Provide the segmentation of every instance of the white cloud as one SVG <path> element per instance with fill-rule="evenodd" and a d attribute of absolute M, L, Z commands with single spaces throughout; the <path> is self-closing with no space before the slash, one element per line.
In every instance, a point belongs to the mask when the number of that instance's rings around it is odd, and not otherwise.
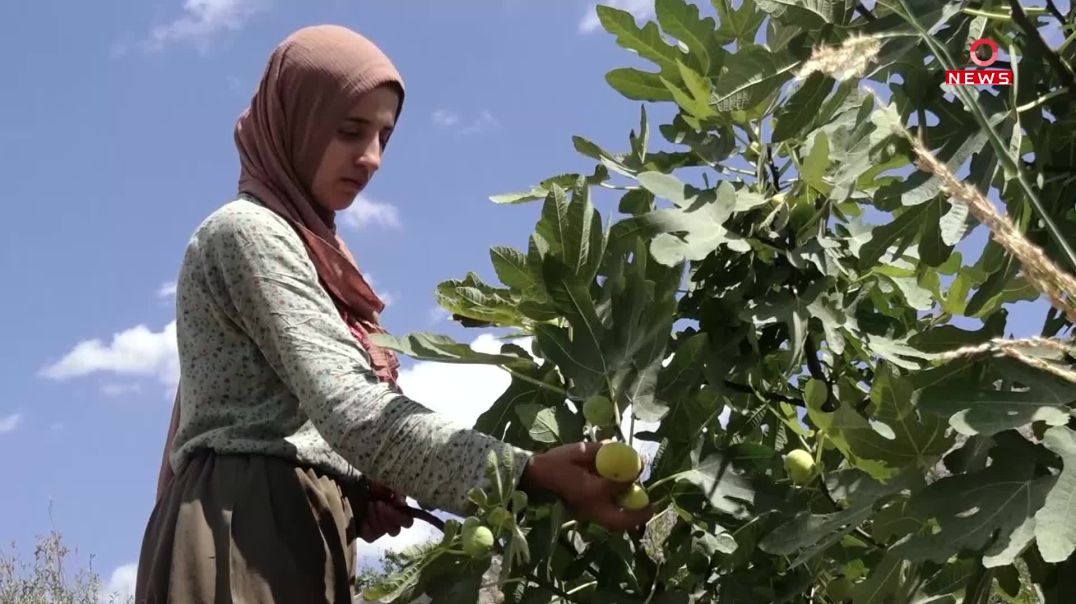
<path fill-rule="evenodd" d="M 177 287 L 177 283 L 173 280 L 162 285 L 158 291 L 158 298 L 171 298 L 176 295 Z"/>
<path fill-rule="evenodd" d="M 471 426 L 480 414 L 489 408 L 511 383 L 510 375 L 501 368 L 485 365 L 474 365 L 430 362 L 422 361 L 400 372 L 399 385 L 408 397 L 467 426 Z M 480 352 L 499 353 L 502 342 L 488 334 L 482 334 L 472 342 L 471 347 Z"/>
<path fill-rule="evenodd" d="M 107 583 L 103 588 L 98 599 L 99 604 L 106 604 L 110 602 L 125 602 L 134 598 L 137 575 L 137 563 L 129 563 L 117 567 L 113 572 Z"/>
<path fill-rule="evenodd" d="M 182 15 L 169 23 L 153 28 L 144 44 L 148 50 L 161 50 L 172 43 L 190 43 L 201 52 L 206 52 L 215 37 L 226 32 L 239 31 L 253 15 L 265 8 L 268 0 L 185 0 Z"/>
<path fill-rule="evenodd" d="M 393 228 L 400 228 L 401 224 L 397 209 L 392 205 L 374 201 L 360 195 L 351 206 L 342 212 L 342 221 L 345 226 L 355 229 L 360 229 L 372 224 Z"/>
<path fill-rule="evenodd" d="M 638 19 L 648 19 L 654 15 L 654 0 L 608 0 L 601 3 L 603 4 L 629 12 Z M 595 5 L 591 5 L 579 24 L 579 31 L 582 33 L 591 33 L 596 31 L 601 28 L 601 23 L 597 14 Z"/>
<path fill-rule="evenodd" d="M 4 417 L 0 417 L 0 434 L 13 432 L 22 423 L 22 415 L 19 413 L 15 413 Z"/>
<path fill-rule="evenodd" d="M 43 369 L 41 375 L 50 379 L 63 380 L 101 372 L 133 376 L 156 376 L 162 383 L 174 388 L 179 382 L 179 365 L 176 335 L 176 324 L 173 320 L 161 332 L 155 332 L 142 324 L 113 335 L 111 343 L 107 344 L 98 339 L 88 340 L 79 343 L 59 361 Z"/>
<path fill-rule="evenodd" d="M 444 129 L 453 129 L 457 134 L 468 135 L 478 133 L 499 126 L 499 122 L 489 110 L 484 110 L 472 119 L 465 120 L 460 114 L 444 109 L 439 109 L 433 113 L 433 120 L 435 124 Z"/>
<path fill-rule="evenodd" d="M 432 118 L 435 124 L 439 126 L 446 127 L 454 126 L 460 122 L 460 115 L 445 109 L 438 109 L 433 114 Z"/>

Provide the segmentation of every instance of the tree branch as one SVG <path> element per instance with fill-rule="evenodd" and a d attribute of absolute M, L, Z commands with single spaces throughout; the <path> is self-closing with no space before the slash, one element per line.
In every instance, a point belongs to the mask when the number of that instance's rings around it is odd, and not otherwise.
<path fill-rule="evenodd" d="M 872 22 L 877 20 L 877 17 L 871 13 L 869 9 L 868 9 L 860 2 L 855 6 L 855 11 L 862 16 L 868 21 Z"/>
<path fill-rule="evenodd" d="M 821 381 L 826 384 L 827 392 L 827 397 L 826 401 L 823 405 L 822 410 L 826 412 L 831 412 L 837 409 L 837 400 L 833 392 L 832 383 L 825 373 L 818 358 L 818 350 L 808 332 L 804 342 L 806 362 L 812 377 Z"/>
<path fill-rule="evenodd" d="M 1063 86 L 1069 89 L 1069 95 L 1076 100 L 1076 75 L 1054 50 L 1050 48 L 1042 38 L 1035 25 L 1028 17 L 1018 0 L 1007 0 L 1012 10 L 1012 18 L 1024 31 L 1030 43 L 1038 47 L 1043 53 L 1047 61 L 1056 72 L 1061 81 Z"/>
<path fill-rule="evenodd" d="M 1054 0 L 1046 0 L 1047 8 L 1050 12 L 1060 23 L 1064 30 L 1067 24 L 1065 17 L 1059 10 L 1055 4 Z"/>

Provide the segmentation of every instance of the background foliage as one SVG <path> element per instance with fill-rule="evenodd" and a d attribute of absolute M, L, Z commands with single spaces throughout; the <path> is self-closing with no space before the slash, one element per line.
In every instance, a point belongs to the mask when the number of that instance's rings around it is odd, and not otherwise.
<path fill-rule="evenodd" d="M 611 70 L 606 81 L 631 101 L 642 102 L 641 120 L 619 152 L 576 136 L 575 149 L 595 162 L 593 173 L 555 175 L 525 191 L 492 198 L 499 204 L 538 202 L 541 213 L 526 246 L 490 250 L 498 283 L 483 282 L 475 272 L 440 285 L 437 299 L 465 325 L 507 328 L 525 340 L 507 342 L 499 354 L 480 354 L 443 336 L 420 334 L 382 340 L 416 359 L 500 365 L 514 376 L 511 385 L 475 427 L 533 451 L 588 438 L 616 437 L 657 447 L 644 481 L 659 512 L 641 535 L 616 535 L 573 521 L 557 503 L 528 501 L 489 466 L 496 488 L 474 495 L 476 518 L 494 528 L 503 558 L 503 589 L 507 602 L 907 602 L 1068 601 L 1076 593 L 1073 552 L 1076 547 L 1076 432 L 1072 430 L 1071 328 L 1062 310 L 1076 294 L 1067 290 L 1043 319 L 1041 333 L 1054 343 L 1024 342 L 1019 355 L 1006 353 L 1002 338 L 1011 331 L 1007 305 L 1041 295 L 1011 247 L 993 238 L 980 249 L 966 243 L 980 217 L 938 171 L 919 170 L 913 141 L 994 200 L 1022 236 L 1071 273 L 1076 219 L 1073 13 L 1001 1 L 881 0 L 870 7 L 846 0 L 715 0 L 704 10 L 683 0 L 656 0 L 656 21 L 639 25 L 629 12 L 598 6 L 602 26 L 644 64 Z M 368 596 L 404 600 L 424 591 L 436 602 L 473 602 L 491 558 L 472 558 L 459 552 L 459 523 L 450 522 L 443 540 L 414 550 Z M 967 67 L 969 42 L 984 36 L 997 41 L 1017 78 L 1014 87 L 953 89 L 943 86 L 945 69 Z M 798 487 L 786 477 L 781 458 L 797 447 L 813 453 L 819 472 L 811 483 Z M 622 420 L 617 429 L 588 426 L 579 409 L 595 395 L 612 399 Z M 1068 40 L 1050 49 L 1038 29 L 1059 22 Z M 675 107 L 675 118 L 653 127 L 645 107 Z"/>

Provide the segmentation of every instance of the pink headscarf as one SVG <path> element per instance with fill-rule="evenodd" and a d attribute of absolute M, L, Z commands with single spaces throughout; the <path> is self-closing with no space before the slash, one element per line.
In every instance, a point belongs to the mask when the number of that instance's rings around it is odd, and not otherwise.
<path fill-rule="evenodd" d="M 234 134 L 241 160 L 240 192 L 250 194 L 290 222 L 302 238 L 320 278 L 352 332 L 370 356 L 378 376 L 395 387 L 399 364 L 394 353 L 373 344 L 368 336 L 382 331 L 378 319 L 384 305 L 362 276 L 352 255 L 336 233 L 334 217 L 315 202 L 309 188 L 330 138 L 361 96 L 385 83 L 395 87 L 403 100 L 403 79 L 383 52 L 361 35 L 343 27 L 328 25 L 303 28 L 289 37 L 273 53 L 250 107 L 238 120 Z"/>

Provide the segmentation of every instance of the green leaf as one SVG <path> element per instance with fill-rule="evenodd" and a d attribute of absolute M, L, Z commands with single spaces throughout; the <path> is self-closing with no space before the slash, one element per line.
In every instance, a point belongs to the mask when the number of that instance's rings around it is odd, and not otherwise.
<path fill-rule="evenodd" d="M 625 408 L 630 405 L 635 416 L 643 421 L 652 422 L 660 420 L 669 411 L 665 400 L 656 397 L 656 391 L 660 367 L 660 362 L 656 361 L 634 373 L 634 377 L 628 387 L 623 390 L 620 397 L 621 407 Z"/>
<path fill-rule="evenodd" d="M 961 202 L 950 202 L 949 210 L 940 218 L 940 229 L 942 242 L 948 246 L 954 246 L 962 240 L 966 231 L 967 225 L 967 219 L 969 212 L 968 206 Z"/>
<path fill-rule="evenodd" d="M 817 28 L 823 24 L 846 25 L 850 20 L 855 3 L 853 0 L 756 0 L 760 8 L 774 16 L 787 21 L 801 23 Z"/>
<path fill-rule="evenodd" d="M 677 348 L 670 362 L 660 373 L 657 388 L 657 396 L 664 401 L 672 402 L 686 398 L 701 385 L 703 378 L 703 366 L 710 352 L 708 336 L 704 331 L 693 335 L 681 343 Z"/>
<path fill-rule="evenodd" d="M 772 138 L 773 142 L 778 143 L 798 136 L 819 117 L 818 113 L 825 99 L 832 89 L 834 82 L 832 78 L 819 72 L 813 72 L 777 112 L 775 117 L 776 123 Z"/>
<path fill-rule="evenodd" d="M 914 467 L 922 468 L 931 467 L 952 444 L 952 438 L 946 435 L 944 420 L 932 415 L 920 415 L 912 403 L 912 384 L 906 380 L 893 377 L 888 370 L 882 370 L 876 377 L 871 388 L 871 400 L 875 410 L 872 420 L 888 429 L 882 433 L 849 405 L 842 405 L 830 414 L 812 405 L 807 410 L 812 421 L 854 465 L 881 481 L 889 480 L 903 468 Z"/>
<path fill-rule="evenodd" d="M 464 280 L 451 280 L 440 283 L 437 287 L 435 297 L 440 306 L 454 314 L 480 321 L 509 326 L 523 324 L 523 318 L 520 314 L 517 300 L 510 290 L 494 287 L 482 282 L 475 273 L 469 273 Z"/>
<path fill-rule="evenodd" d="M 609 169 L 624 176 L 633 177 L 636 171 L 624 164 L 622 160 L 609 153 L 596 144 L 580 136 L 573 136 L 572 138 L 574 147 L 578 152 L 584 155 L 598 160 Z"/>
<path fill-rule="evenodd" d="M 715 453 L 706 458 L 693 469 L 674 475 L 674 479 L 692 484 L 698 487 L 716 509 L 733 516 L 744 517 L 749 514 L 748 507 L 755 500 L 755 491 L 750 481 L 734 468 L 724 456 Z"/>
<path fill-rule="evenodd" d="M 966 435 L 990 435 L 1006 430 L 1023 426 L 1035 421 L 1040 421 L 1052 426 L 1064 425 L 1069 420 L 1069 413 L 1064 406 L 1043 401 L 1038 393 L 1028 392 L 975 390 L 973 386 L 966 384 L 962 387 L 946 384 L 922 391 L 919 396 L 919 406 L 923 411 L 949 418 L 950 425 L 959 432 Z"/>
<path fill-rule="evenodd" d="M 588 188 L 583 187 L 576 190 L 568 207 L 567 230 L 561 243 L 564 262 L 573 275 L 581 281 L 588 284 L 595 278 L 604 253 L 605 239 L 600 216 L 591 203 Z"/>
<path fill-rule="evenodd" d="M 607 83 L 618 92 L 627 98 L 632 100 L 656 102 L 674 101 L 673 95 L 663 82 L 661 74 L 643 71 L 635 68 L 617 68 L 608 72 L 605 77 Z"/>
<path fill-rule="evenodd" d="M 1044 561 L 1053 564 L 1065 561 L 1076 551 L 1076 474 L 1076 433 L 1066 427 L 1058 426 L 1046 431 L 1043 444 L 1063 460 L 1063 468 L 1053 487 L 1047 495 L 1043 506 L 1035 515 L 1036 526 L 1035 536 L 1039 550 Z"/>
<path fill-rule="evenodd" d="M 733 10 L 732 0 L 712 0 L 712 4 L 718 13 L 720 26 L 717 34 L 722 46 L 725 42 L 734 41 L 751 43 L 755 40 L 757 31 L 765 19 L 767 14 L 757 10 L 754 0 L 743 0 L 740 4 L 740 8 Z"/>
<path fill-rule="evenodd" d="M 801 174 L 803 180 L 816 190 L 827 195 L 833 187 L 823 179 L 830 162 L 830 156 L 828 140 L 825 132 L 819 132 L 815 137 L 810 151 L 803 163 Z"/>
<path fill-rule="evenodd" d="M 933 483 L 912 496 L 908 511 L 925 523 L 930 520 L 937 528 L 913 535 L 908 541 L 896 546 L 895 551 L 908 559 L 941 562 L 964 551 L 978 551 L 986 547 L 985 564 L 992 567 L 1011 563 L 1017 552 L 1009 546 L 1015 541 L 1025 543 L 1029 536 L 1027 529 L 1029 521 L 1042 506 L 1046 496 L 1055 479 L 1051 476 L 1035 476 L 1034 466 L 1025 459 L 996 458 L 993 465 L 980 472 L 950 476 Z"/>
<path fill-rule="evenodd" d="M 657 197 L 669 200 L 679 207 L 688 209 L 695 201 L 701 192 L 693 187 L 684 183 L 675 175 L 651 171 L 639 173 L 636 178 L 642 187 Z"/>
<path fill-rule="evenodd" d="M 544 407 L 538 404 L 531 404 L 527 403 L 515 406 L 516 414 L 532 438 L 537 442 L 547 444 L 561 444 L 571 442 L 577 442 L 582 438 L 583 421 L 563 406 L 555 407 Z"/>
<path fill-rule="evenodd" d="M 514 375 L 509 386 L 488 409 L 478 416 L 474 425 L 474 429 L 523 448 L 528 448 L 530 435 L 519 430 L 519 426 L 513 421 L 517 407 L 528 404 L 540 407 L 551 407 L 563 402 L 564 397 L 554 394 L 553 390 L 564 390 L 552 364 L 547 364 L 541 368 L 526 374 L 528 381 Z M 550 388 L 544 388 L 533 382 L 549 384 Z"/>
<path fill-rule="evenodd" d="M 987 316 L 1003 304 L 1023 300 L 1034 300 L 1040 295 L 1020 274 L 1021 264 L 1013 256 L 1005 256 L 1001 269 L 992 273 L 967 302 L 964 312 L 967 316 L 980 317 Z"/>
<path fill-rule="evenodd" d="M 905 209 L 890 222 L 872 229 L 872 237 L 868 242 L 863 244 L 859 251 L 859 265 L 862 270 L 876 265 L 891 247 L 897 246 L 893 256 L 898 256 L 905 249 L 912 244 L 915 238 L 922 229 L 921 224 L 926 212 L 926 206 L 916 206 Z"/>
<path fill-rule="evenodd" d="M 595 305 L 588 288 L 559 260 L 552 256 L 545 258 L 544 269 L 545 283 L 555 306 L 568 320 L 572 328 L 571 341 L 552 335 L 561 331 L 540 326 L 536 336 L 541 336 L 553 346 L 559 348 L 565 347 L 561 360 L 566 355 L 570 365 L 580 369 L 574 376 L 580 397 L 587 397 L 596 394 L 606 376 L 607 367 L 603 353 L 603 343 L 606 338 L 606 331 L 597 315 Z M 540 339 L 541 350 L 555 354 L 546 348 L 546 344 Z"/>
<path fill-rule="evenodd" d="M 866 580 L 855 585 L 853 592 L 853 603 L 858 604 L 887 604 L 905 601 L 900 596 L 904 576 L 909 563 L 893 550 L 888 550 L 884 556 L 872 569 Z"/>
<path fill-rule="evenodd" d="M 804 399 L 810 407 L 822 408 L 828 399 L 828 386 L 821 380 L 811 377 L 808 381 L 804 389 Z"/>
<path fill-rule="evenodd" d="M 533 292 L 537 290 L 539 285 L 534 276 L 529 271 L 526 260 L 526 255 L 513 248 L 501 246 L 496 246 L 490 249 L 491 260 L 497 275 L 501 282 L 511 288 L 524 292 Z"/>
<path fill-rule="evenodd" d="M 667 87 L 679 106 L 690 115 L 700 120 L 712 117 L 716 115 L 709 103 L 712 92 L 711 82 L 682 62 L 678 60 L 678 72 L 687 89 L 686 93 L 674 82 L 662 77 L 663 84 Z"/>
<path fill-rule="evenodd" d="M 723 223 L 731 215 L 735 202 L 735 193 L 729 189 L 731 196 L 723 195 L 719 186 L 717 199 L 693 203 L 691 209 L 683 210 L 677 208 L 661 209 L 618 222 L 611 228 L 609 249 L 621 249 L 625 242 L 641 235 L 653 237 L 651 252 L 657 261 L 667 266 L 675 266 L 687 260 L 701 260 L 717 248 L 724 246 L 735 251 L 744 252 L 750 251 L 750 245 L 743 239 L 725 229 Z"/>
<path fill-rule="evenodd" d="M 642 28 L 638 27 L 635 17 L 630 12 L 605 5 L 598 5 L 596 8 L 599 19 L 605 29 L 616 36 L 617 43 L 625 48 L 637 52 L 640 56 L 653 62 L 660 66 L 663 73 L 676 74 L 676 61 L 681 53 L 663 39 L 657 24 L 653 22 L 647 22 Z"/>
<path fill-rule="evenodd" d="M 763 47 L 751 44 L 744 46 L 738 51 L 725 72 L 718 79 L 711 104 L 719 111 L 734 111 L 750 109 L 781 87 L 790 76 L 790 72 L 796 63 L 786 60 L 779 64 L 771 52 Z"/>
<path fill-rule="evenodd" d="M 953 247 L 945 243 L 942 231 L 942 216 L 941 211 L 943 202 L 941 197 L 925 204 L 925 214 L 922 221 L 922 229 L 919 242 L 919 254 L 922 261 L 929 266 L 936 267 L 945 262 L 953 251 Z"/>
<path fill-rule="evenodd" d="M 791 520 L 777 527 L 759 543 L 759 547 L 771 554 L 782 556 L 796 556 L 790 567 L 808 561 L 859 526 L 873 515 L 875 506 L 906 487 L 905 481 L 895 480 L 885 484 L 876 481 L 856 471 L 845 471 L 826 481 L 846 481 L 847 508 L 836 512 L 820 514 L 804 511 L 799 513 Z"/>
<path fill-rule="evenodd" d="M 701 18 L 699 7 L 684 0 L 656 0 L 655 5 L 656 18 L 662 29 L 668 34 L 681 41 L 689 49 L 689 56 L 698 62 L 698 66 L 705 73 L 709 71 L 711 63 L 709 53 L 710 44 L 715 34 L 716 24 L 712 17 Z"/>
<path fill-rule="evenodd" d="M 530 361 L 517 356 L 476 352 L 468 344 L 457 342 L 450 337 L 427 333 L 411 334 L 405 337 L 398 337 L 387 334 L 378 333 L 370 335 L 370 339 L 376 344 L 399 352 L 415 359 L 448 363 L 503 365 L 507 366 L 532 365 Z"/>

